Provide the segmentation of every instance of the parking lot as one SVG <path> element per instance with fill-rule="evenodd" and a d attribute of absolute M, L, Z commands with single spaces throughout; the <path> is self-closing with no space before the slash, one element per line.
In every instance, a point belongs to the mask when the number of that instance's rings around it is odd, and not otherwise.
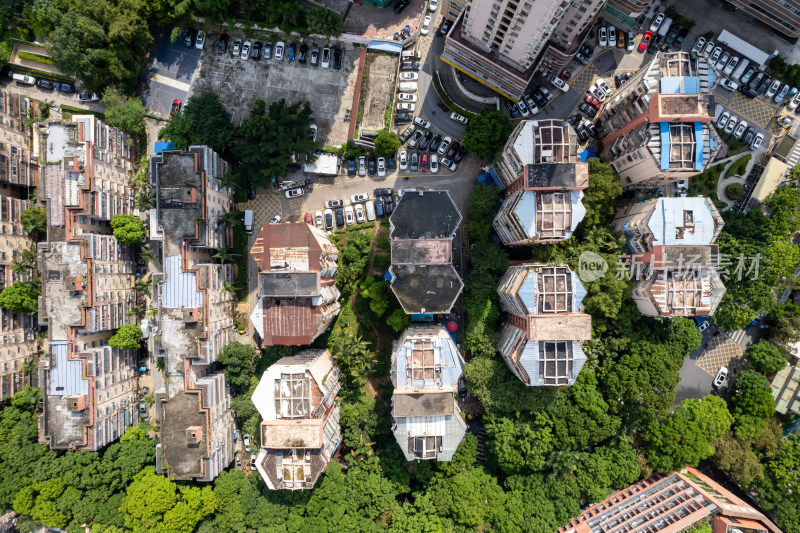
<path fill-rule="evenodd" d="M 202 52 L 193 45 L 189 48 L 185 44 L 183 34 L 175 43 L 170 42 L 170 31 L 163 31 L 155 36 L 155 40 L 151 47 L 150 55 L 147 60 L 146 76 L 142 81 L 146 86 L 146 90 L 143 95 L 143 100 L 148 111 L 168 118 L 173 99 L 185 101 Z"/>
<path fill-rule="evenodd" d="M 267 104 L 284 99 L 290 104 L 299 101 L 309 101 L 318 130 L 317 139 L 321 146 L 344 144 L 347 140 L 349 121 L 344 118 L 350 114 L 356 82 L 359 51 L 343 44 L 341 48 L 343 52 L 341 69 L 314 67 L 309 62 L 302 64 L 297 60 L 290 62 L 285 54 L 282 60 L 271 59 L 245 60 L 232 55 L 233 42 L 237 38 L 245 39 L 240 35 L 230 35 L 227 51 L 222 54 L 218 53 L 219 34 L 211 34 L 202 55 L 190 95 L 212 91 L 217 93 L 232 116 L 233 124 L 238 125 L 246 118 L 256 99 L 263 99 Z M 309 55 L 314 48 L 323 49 L 322 42 L 308 41 Z M 332 49 L 337 44 L 329 44 Z M 290 43 L 286 42 L 287 50 Z"/>

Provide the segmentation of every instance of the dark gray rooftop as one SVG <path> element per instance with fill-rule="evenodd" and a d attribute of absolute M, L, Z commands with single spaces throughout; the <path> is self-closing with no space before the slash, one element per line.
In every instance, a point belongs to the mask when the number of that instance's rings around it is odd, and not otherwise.
<path fill-rule="evenodd" d="M 404 310 L 407 314 L 430 313 L 448 313 L 452 307 L 463 286 L 462 281 L 452 264 L 423 266 L 411 265 L 393 265 L 391 271 L 394 277 L 391 283 L 391 287 Z"/>
<path fill-rule="evenodd" d="M 454 397 L 452 392 L 436 392 L 398 393 L 395 391 L 393 398 L 394 406 L 393 413 L 394 417 L 412 417 L 441 416 L 450 415 L 455 412 L 454 403 Z"/>
<path fill-rule="evenodd" d="M 559 188 L 578 187 L 580 182 L 579 167 L 574 163 L 541 163 L 527 165 L 528 173 L 527 188 Z"/>
<path fill-rule="evenodd" d="M 451 238 L 456 230 L 461 220 L 461 215 L 447 191 L 409 191 L 403 195 L 390 218 L 393 229 L 389 238 L 412 239 L 430 239 Z"/>
<path fill-rule="evenodd" d="M 317 284 L 318 273 L 314 272 L 260 272 L 258 276 L 259 280 L 259 296 L 274 297 L 311 297 L 316 296 L 320 293 Z"/>

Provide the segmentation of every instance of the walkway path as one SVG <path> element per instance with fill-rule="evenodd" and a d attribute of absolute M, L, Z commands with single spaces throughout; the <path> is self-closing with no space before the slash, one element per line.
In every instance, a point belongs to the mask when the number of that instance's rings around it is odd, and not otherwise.
<path fill-rule="evenodd" d="M 725 168 L 718 179 L 717 188 L 717 196 L 720 201 L 726 203 L 729 209 L 736 201 L 728 198 L 726 194 L 726 190 L 727 186 L 734 183 L 738 183 L 744 186 L 746 181 L 746 177 L 756 162 L 755 158 L 751 157 L 742 176 L 735 176 L 727 177 L 727 173 L 734 164 L 741 158 L 753 154 L 750 152 L 745 152 L 727 158 L 717 162 L 717 164 L 725 164 Z"/>

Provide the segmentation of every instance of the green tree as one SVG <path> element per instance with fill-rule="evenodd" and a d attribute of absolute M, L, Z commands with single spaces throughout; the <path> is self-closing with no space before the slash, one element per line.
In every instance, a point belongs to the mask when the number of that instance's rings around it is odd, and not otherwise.
<path fill-rule="evenodd" d="M 513 420 L 506 418 L 488 417 L 485 425 L 487 434 L 490 438 L 488 449 L 491 456 L 498 466 L 508 473 L 520 473 L 537 471 L 543 469 L 546 463 L 546 458 L 553 446 L 552 429 L 551 424 L 547 418 L 540 416 L 531 421 Z"/>
<path fill-rule="evenodd" d="M 770 329 L 770 338 L 776 342 L 782 344 L 787 344 L 800 342 L 800 314 L 788 314 L 777 319 Z"/>
<path fill-rule="evenodd" d="M 790 435 L 785 441 L 779 452 L 775 461 L 768 463 L 770 471 L 776 480 L 779 488 L 788 493 L 796 493 L 800 483 L 800 435 L 795 433 Z"/>
<path fill-rule="evenodd" d="M 716 396 L 707 396 L 701 400 L 693 399 L 684 400 L 664 424 L 651 420 L 644 435 L 650 463 L 655 470 L 661 472 L 671 472 L 687 465 L 696 466 L 702 460 L 714 454 L 715 450 L 713 443 L 730 428 L 733 418 L 728 411 L 725 401 Z"/>
<path fill-rule="evenodd" d="M 737 392 L 731 400 L 734 408 L 733 412 L 737 417 L 742 416 L 751 416 L 762 420 L 770 417 L 774 414 L 775 404 L 772 395 L 769 381 L 762 375 L 752 370 L 743 370 L 736 378 L 734 384 Z"/>
<path fill-rule="evenodd" d="M 473 527 L 491 522 L 502 513 L 506 495 L 498 484 L 497 479 L 477 468 L 473 468 L 459 473 L 447 480 L 439 497 L 439 501 L 447 514 L 451 515 L 456 523 L 468 527 Z"/>
<path fill-rule="evenodd" d="M 386 324 L 389 326 L 397 333 L 409 327 L 411 323 L 410 316 L 405 313 L 402 309 L 395 309 L 386 319 Z"/>
<path fill-rule="evenodd" d="M 466 149 L 481 159 L 493 159 L 505 144 L 515 127 L 506 114 L 496 109 L 485 107 L 480 114 L 472 118 L 466 127 L 463 142 Z"/>
<path fill-rule="evenodd" d="M 38 240 L 46 235 L 47 227 L 47 214 L 45 209 L 36 207 L 31 207 L 22 212 L 21 217 L 21 222 L 26 231 L 35 239 Z"/>
<path fill-rule="evenodd" d="M 117 214 L 112 217 L 111 224 L 114 236 L 119 242 L 127 244 L 141 244 L 146 233 L 144 224 L 140 218 L 130 214 Z"/>
<path fill-rule="evenodd" d="M 552 476 L 545 474 L 535 474 L 531 475 L 515 475 L 508 478 L 505 484 L 508 490 L 504 513 L 499 515 L 496 522 L 497 529 L 502 532 L 538 533 L 548 531 L 555 531 L 573 517 L 577 516 L 580 512 L 578 487 L 573 476 Z"/>
<path fill-rule="evenodd" d="M 729 199 L 736 201 L 740 200 L 744 198 L 744 188 L 742 184 L 738 183 L 732 183 L 726 187 L 726 194 Z"/>
<path fill-rule="evenodd" d="M 218 362 L 225 366 L 225 379 L 234 394 L 238 395 L 247 390 L 250 384 L 250 378 L 253 376 L 260 353 L 254 348 L 248 344 L 244 344 L 235 341 L 222 348 L 218 358 Z"/>
<path fill-rule="evenodd" d="M 13 313 L 22 313 L 30 315 L 36 314 L 38 310 L 38 297 L 40 293 L 39 289 L 32 283 L 17 280 L 3 289 L 0 293 L 0 307 L 10 310 Z"/>
<path fill-rule="evenodd" d="M 133 325 L 122 325 L 113 336 L 109 339 L 108 344 L 112 347 L 118 349 L 136 349 L 140 348 L 140 341 L 143 335 L 142 331 L 139 326 Z"/>
<path fill-rule="evenodd" d="M 135 139 L 143 139 L 145 132 L 144 118 L 146 111 L 140 98 L 128 98 L 114 87 L 108 87 L 103 95 L 102 100 L 105 105 L 105 120 L 108 125 L 118 128 Z"/>
<path fill-rule="evenodd" d="M 712 463 L 721 470 L 727 473 L 740 488 L 747 488 L 756 480 L 763 476 L 764 468 L 749 443 L 736 438 L 732 432 L 728 431 L 714 443 L 716 452 L 711 458 Z"/>
<path fill-rule="evenodd" d="M 468 211 L 470 215 L 468 225 L 468 230 L 470 238 L 474 240 L 489 240 L 491 232 L 493 219 L 500 205 L 500 192 L 498 188 L 479 184 L 475 188 L 469 199 Z"/>
<path fill-rule="evenodd" d="M 231 122 L 231 116 L 226 110 L 216 93 L 206 92 L 189 98 L 183 107 L 182 112 L 171 116 L 169 122 L 159 133 L 159 137 L 172 141 L 173 145 L 181 150 L 193 145 L 206 145 L 221 154 L 231 144 L 234 128 Z"/>
<path fill-rule="evenodd" d="M 735 301 L 731 294 L 726 294 L 723 298 L 716 312 L 711 318 L 712 322 L 724 331 L 732 332 L 737 331 L 747 326 L 758 314 L 747 306 Z"/>
<path fill-rule="evenodd" d="M 341 35 L 343 27 L 343 21 L 342 17 L 339 13 L 323 7 L 314 7 L 307 14 L 308 27 L 311 32 L 323 35 L 330 36 Z"/>
<path fill-rule="evenodd" d="M 597 448 L 590 454 L 583 454 L 583 459 L 576 473 L 576 479 L 579 486 L 584 490 L 587 500 L 591 502 L 601 501 L 614 490 L 624 488 L 640 477 L 641 470 L 636 458 L 636 451 L 627 441 L 622 441 L 614 445 L 604 445 Z"/>
<path fill-rule="evenodd" d="M 402 144 L 397 134 L 388 130 L 381 130 L 374 140 L 375 146 L 374 152 L 376 156 L 389 158 L 392 155 L 397 153 Z M 316 8 L 319 9 L 323 9 L 326 11 L 330 11 L 324 8 Z"/>
<path fill-rule="evenodd" d="M 611 167 L 602 163 L 596 157 L 588 160 L 589 168 L 589 186 L 584 190 L 583 204 L 586 210 L 586 214 L 583 220 L 584 226 L 588 228 L 604 223 L 613 214 L 617 197 L 622 193 L 622 189 L 618 182 L 619 178 Z"/>
<path fill-rule="evenodd" d="M 762 340 L 756 344 L 749 346 L 746 350 L 744 356 L 753 366 L 755 370 L 764 374 L 768 374 L 779 371 L 786 365 L 787 360 L 785 355 L 771 342 Z"/>

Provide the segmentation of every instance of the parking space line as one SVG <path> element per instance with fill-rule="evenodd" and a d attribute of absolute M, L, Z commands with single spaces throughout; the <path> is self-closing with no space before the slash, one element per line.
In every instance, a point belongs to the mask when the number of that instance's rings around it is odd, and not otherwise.
<path fill-rule="evenodd" d="M 190 85 L 186 83 L 155 73 L 151 73 L 148 78 L 153 82 L 160 83 L 176 89 L 188 92 Z"/>

